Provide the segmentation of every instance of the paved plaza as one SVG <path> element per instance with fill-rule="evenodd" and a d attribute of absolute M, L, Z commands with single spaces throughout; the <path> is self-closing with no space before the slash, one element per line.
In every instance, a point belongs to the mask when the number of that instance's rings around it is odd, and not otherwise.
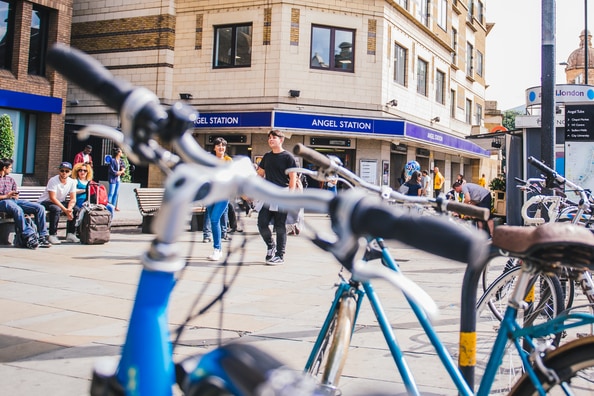
<path fill-rule="evenodd" d="M 104 357 L 116 357 L 123 342 L 140 270 L 139 257 L 147 248 L 153 236 L 140 233 L 138 227 L 127 225 L 120 212 L 118 226 L 113 228 L 111 241 L 104 245 L 64 244 L 34 251 L 0 246 L 0 388 L 4 394 L 88 395 L 93 363 Z M 285 265 L 269 266 L 264 264 L 265 246 L 258 235 L 254 217 L 245 219 L 245 232 L 234 234 L 233 241 L 224 243 L 224 249 L 235 248 L 247 237 L 247 246 L 243 264 L 223 305 L 190 322 L 175 353 L 176 359 L 210 350 L 220 341 L 241 340 L 265 349 L 296 369 L 302 368 L 332 300 L 340 268 L 334 258 L 316 247 L 302 235 L 288 237 Z M 380 392 L 395 394 L 406 393 L 369 305 L 364 301 L 341 384 L 344 395 L 359 395 Z M 462 264 L 438 258 L 394 243 L 393 252 L 404 272 L 421 285 L 437 302 L 442 312 L 435 326 L 452 351 L 456 352 L 459 308 L 459 292 L 464 269 Z M 382 282 L 375 282 L 376 288 L 423 393 L 430 395 L 456 394 L 450 379 L 436 357 L 401 294 Z M 212 250 L 211 244 L 202 243 L 202 234 L 185 231 L 179 244 L 181 254 L 188 257 L 188 265 L 172 295 L 169 318 L 172 328 L 183 322 L 198 293 L 203 292 L 202 304 L 221 289 L 222 265 L 205 260 Z M 330 222 L 326 216 L 307 214 L 308 227 L 318 230 L 327 230 Z M 232 254 L 228 274 L 237 270 L 238 254 Z M 132 225 L 140 220 L 133 215 Z M 203 290 L 210 278 L 209 288 Z"/>

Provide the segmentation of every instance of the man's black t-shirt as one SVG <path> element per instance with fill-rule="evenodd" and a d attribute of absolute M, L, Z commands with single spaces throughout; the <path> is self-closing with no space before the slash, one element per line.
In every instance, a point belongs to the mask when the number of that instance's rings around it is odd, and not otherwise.
<path fill-rule="evenodd" d="M 269 152 L 264 155 L 259 165 L 260 168 L 264 169 L 265 173 L 265 179 L 281 187 L 287 187 L 289 182 L 289 176 L 285 174 L 285 170 L 292 167 L 296 167 L 296 162 L 293 156 L 285 150 L 277 154 Z"/>

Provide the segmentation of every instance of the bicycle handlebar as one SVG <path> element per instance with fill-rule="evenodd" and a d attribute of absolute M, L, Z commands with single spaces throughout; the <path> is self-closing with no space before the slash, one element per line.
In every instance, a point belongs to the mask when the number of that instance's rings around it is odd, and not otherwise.
<path fill-rule="evenodd" d="M 293 152 L 319 167 L 322 174 L 336 174 L 353 184 L 377 193 L 386 198 L 390 198 L 401 202 L 414 203 L 433 207 L 439 211 L 451 211 L 481 220 L 487 221 L 490 214 L 488 209 L 448 200 L 441 198 L 434 199 L 423 197 L 406 196 L 393 190 L 386 186 L 379 186 L 366 182 L 350 171 L 326 156 L 300 143 L 294 147 Z"/>

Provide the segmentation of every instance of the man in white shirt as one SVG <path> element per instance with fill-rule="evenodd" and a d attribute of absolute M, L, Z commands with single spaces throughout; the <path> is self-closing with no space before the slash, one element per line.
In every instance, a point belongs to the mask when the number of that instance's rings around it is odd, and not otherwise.
<path fill-rule="evenodd" d="M 70 177 L 72 170 L 72 164 L 68 162 L 62 162 L 59 167 L 59 174 L 49 179 L 46 189 L 39 199 L 38 202 L 45 207 L 49 215 L 49 241 L 53 246 L 62 243 L 57 235 L 58 226 L 60 214 L 63 213 L 67 216 L 67 229 L 66 242 L 80 243 L 80 239 L 75 236 L 75 223 L 79 210 L 76 206 L 76 180 Z"/>

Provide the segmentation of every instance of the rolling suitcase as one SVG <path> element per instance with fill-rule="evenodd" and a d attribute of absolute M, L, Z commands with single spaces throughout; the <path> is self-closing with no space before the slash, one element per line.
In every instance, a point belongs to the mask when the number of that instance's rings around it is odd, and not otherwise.
<path fill-rule="evenodd" d="M 93 194 L 91 190 L 97 190 L 104 187 L 95 182 L 90 181 L 87 186 L 87 200 L 83 205 L 81 209 L 81 214 L 79 218 L 82 217 L 79 227 L 79 231 L 81 243 L 86 244 L 103 244 L 109 242 L 110 238 L 110 234 L 111 214 L 105 206 L 96 202 L 91 204 L 91 198 L 99 202 L 101 194 L 97 193 Z"/>

